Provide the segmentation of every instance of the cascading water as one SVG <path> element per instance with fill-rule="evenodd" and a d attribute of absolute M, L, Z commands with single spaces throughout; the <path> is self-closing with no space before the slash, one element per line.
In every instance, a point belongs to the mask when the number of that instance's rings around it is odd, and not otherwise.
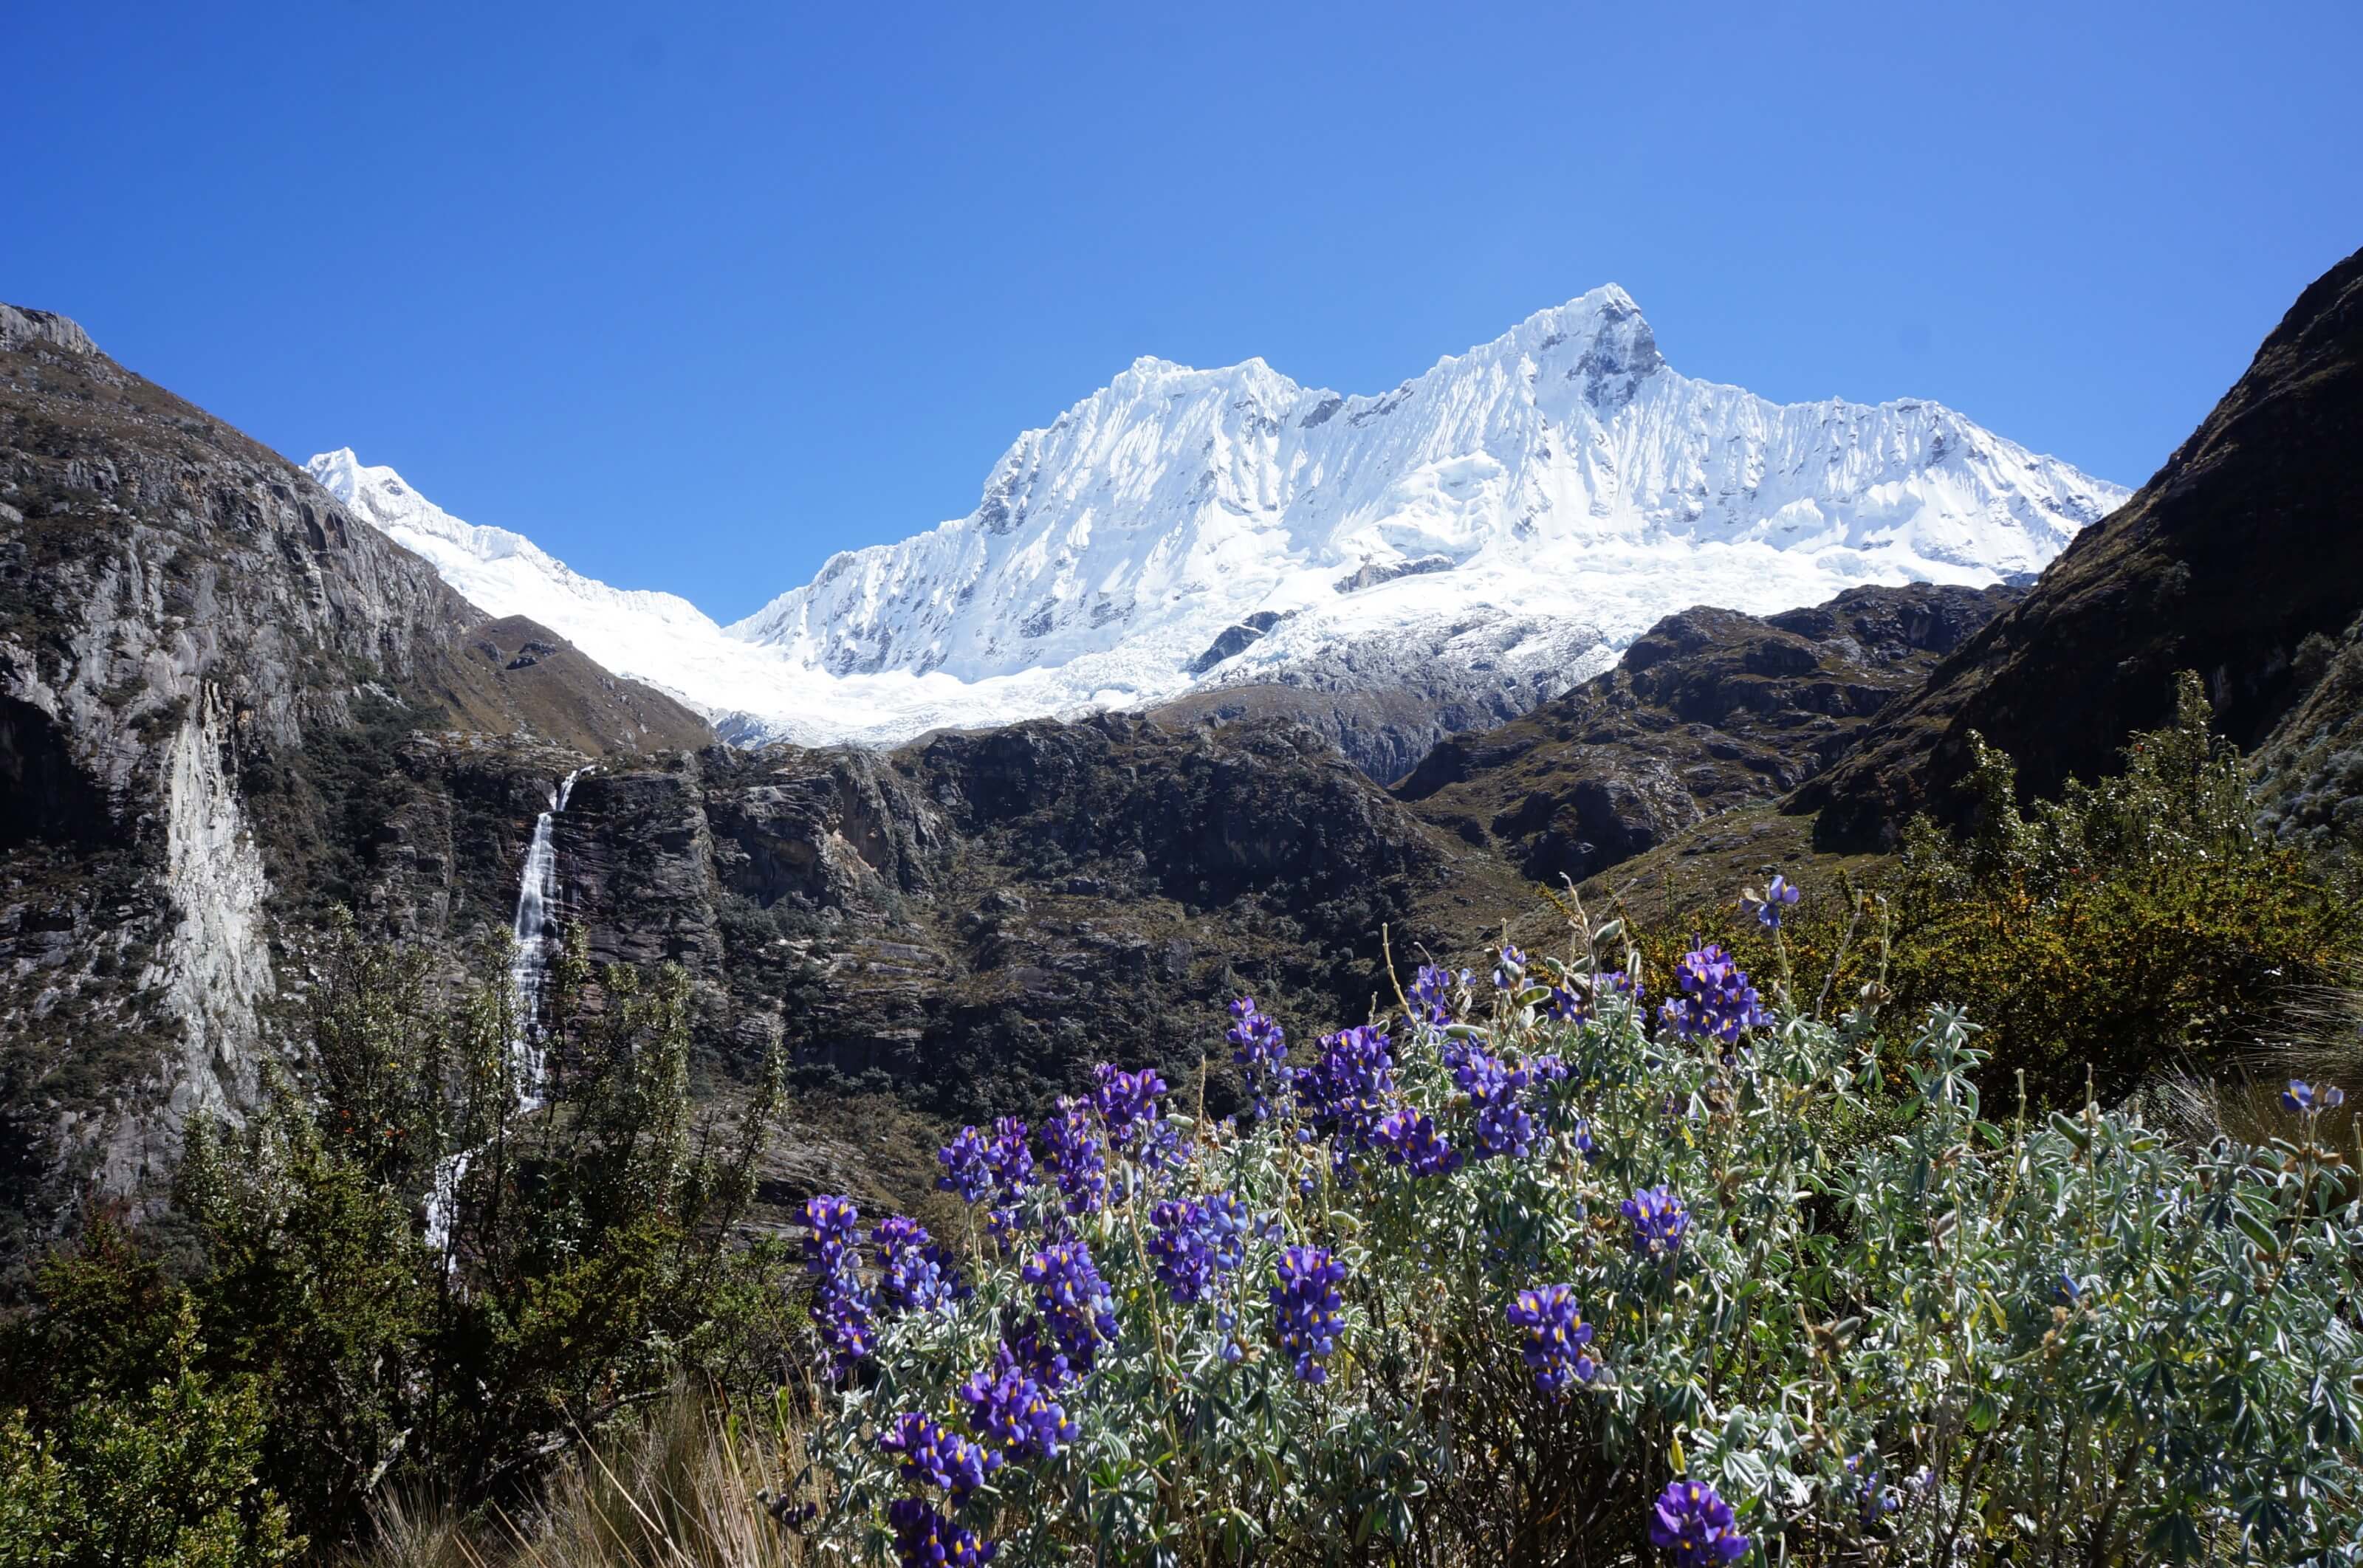
<path fill-rule="evenodd" d="M 509 1048 L 517 1085 L 519 1110 L 529 1110 L 539 1107 L 545 1067 L 539 1014 L 549 961 L 560 939 L 556 925 L 558 889 L 554 821 L 566 808 L 575 781 L 585 768 L 568 774 L 550 797 L 549 809 L 539 814 L 523 869 L 513 924 L 513 952 L 510 977 L 516 1030 Z"/>
<path fill-rule="evenodd" d="M 514 1028 L 508 1049 L 520 1114 L 540 1107 L 546 1066 L 540 1012 L 549 962 L 560 940 L 556 921 L 559 895 L 554 834 L 556 818 L 565 811 L 576 781 L 588 768 L 571 771 L 549 796 L 549 808 L 538 814 L 522 871 L 513 924 L 513 950 L 509 971 Z M 446 1156 L 438 1163 L 426 1209 L 426 1241 L 430 1249 L 442 1252 L 449 1242 L 459 1187 L 476 1150 L 464 1150 Z"/>

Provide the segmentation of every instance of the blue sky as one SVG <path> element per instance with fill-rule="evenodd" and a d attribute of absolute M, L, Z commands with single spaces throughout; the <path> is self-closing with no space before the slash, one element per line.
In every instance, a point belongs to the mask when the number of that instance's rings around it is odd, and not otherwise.
<path fill-rule="evenodd" d="M 683 592 L 726 620 L 805 578 L 835 548 L 899 537 L 968 510 L 999 451 L 1143 353 L 1211 365 L 1259 355 L 1304 383 L 1374 392 L 1606 280 L 1633 291 L 1676 368 L 1779 398 L 1933 396 L 2012 437 L 2128 484 L 2144 480 L 2224 389 L 2302 286 L 2363 241 L 2363 6 L 2338 4 L 1159 6 L 390 6 L 321 0 L 305 6 L 20 5 L 10 17 L 0 142 L 11 154 L 0 298 L 74 315 L 116 357 L 294 457 L 348 443 L 468 519 L 519 528 L 594 576 Z"/>

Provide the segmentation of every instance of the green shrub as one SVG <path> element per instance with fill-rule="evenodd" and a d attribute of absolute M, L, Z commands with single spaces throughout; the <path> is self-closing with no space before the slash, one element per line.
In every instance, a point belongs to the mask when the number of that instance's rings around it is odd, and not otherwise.
<path fill-rule="evenodd" d="M 118 1226 L 102 1220 L 42 1268 L 35 1310 L 0 1331 L 0 1412 L 16 1408 L 17 1461 L 37 1493 L 50 1456 L 81 1452 L 119 1426 L 135 1443 L 161 1432 L 162 1389 L 212 1419 L 294 1525 L 322 1542 L 352 1538 L 390 1488 L 427 1485 L 465 1507 L 517 1501 L 566 1447 L 685 1377 L 769 1387 L 777 1265 L 738 1232 L 776 1107 L 777 1065 L 729 1129 L 694 1116 L 688 1095 L 688 983 L 679 971 L 593 970 L 577 942 L 552 966 L 540 1088 L 530 1096 L 505 968 L 455 996 L 435 982 L 426 954 L 363 944 L 345 922 L 333 926 L 311 991 L 314 1075 L 307 1085 L 272 1077 L 264 1108 L 239 1126 L 193 1122 L 176 1185 L 176 1222 L 197 1253 L 183 1282 Z M 63 1539 L 92 1551 L 107 1508 L 93 1503 Z M 449 1220 L 432 1245 L 422 1220 L 434 1194 Z"/>
<path fill-rule="evenodd" d="M 1688 1030 L 1602 985 L 1592 940 L 1562 968 L 1504 954 L 1494 985 L 1424 972 L 1401 1014 L 1326 1038 L 1273 1094 L 1273 1119 L 1238 1128 L 1139 1102 L 1144 1087 L 1116 1075 L 1040 1132 L 1037 1181 L 1004 1181 L 982 1152 L 1001 1129 L 971 1129 L 944 1164 L 976 1197 L 971 1278 L 945 1280 L 898 1220 L 861 1237 L 837 1198 L 810 1209 L 825 1426 L 793 1496 L 815 1510 L 814 1545 L 860 1561 L 977 1561 L 989 1539 L 1013 1562 L 1722 1562 L 1725 1551 L 1665 1552 L 1664 1517 L 1693 1484 L 1728 1502 L 1754 1560 L 1795 1563 L 2363 1562 L 2363 1357 L 2349 1303 L 2363 1229 L 2356 1174 L 2294 1115 L 2279 1147 L 2183 1150 L 2128 1117 L 2094 1110 L 2014 1123 L 1983 1114 L 1972 1023 L 1941 1009 L 1913 1027 L 1891 1092 L 1866 1008 L 1830 1022 L 1758 1010 L 1746 977 L 1692 955 Z M 1334 1311 L 1284 1286 L 1332 1263 L 1342 1270 Z M 1047 1401 L 1059 1405 L 1063 1434 L 1033 1441 Z"/>
<path fill-rule="evenodd" d="M 216 1379 L 194 1367 L 205 1348 L 195 1341 L 195 1320 L 183 1302 L 176 1315 L 159 1381 L 142 1391 L 120 1391 L 104 1375 L 57 1391 L 71 1403 L 60 1421 L 36 1430 L 21 1409 L 0 1419 L 0 1568 L 261 1568 L 294 1560 L 305 1543 L 291 1530 L 288 1513 L 260 1478 L 266 1419 L 264 1403 L 253 1378 Z"/>
<path fill-rule="evenodd" d="M 1880 985 L 1893 1011 L 1917 1017 L 1938 1006 L 1957 1006 L 1987 1030 L 1989 1092 L 2010 1094 L 2020 1072 L 2036 1103 L 2081 1106 L 2089 1092 L 2111 1103 L 2161 1069 L 2208 1077 L 2306 1026 L 2293 1012 L 2298 999 L 2345 981 L 2357 944 L 2355 900 L 2305 861 L 2258 833 L 2237 751 L 2210 732 L 2208 706 L 2196 677 L 2182 677 L 2175 726 L 2133 738 L 2122 773 L 2092 786 L 2070 779 L 2060 800 L 2019 809 L 2011 759 L 1972 736 L 1980 813 L 1973 830 L 1953 834 L 1921 818 L 1908 828 L 1900 870 L 1873 889 L 1819 889 L 1783 926 L 1784 952 L 1741 907 L 1703 912 L 1693 932 L 1658 932 L 1642 943 L 1652 975 L 1668 975 L 1685 935 L 1714 936 L 1767 977 L 1791 961 L 1816 982 L 1797 1002 L 1808 1011 Z M 1837 978 L 1825 1000 L 1819 978 L 1835 967 Z"/>

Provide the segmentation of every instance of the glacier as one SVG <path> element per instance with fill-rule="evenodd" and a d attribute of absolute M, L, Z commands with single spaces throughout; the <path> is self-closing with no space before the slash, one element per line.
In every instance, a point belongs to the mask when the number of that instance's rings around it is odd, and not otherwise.
<path fill-rule="evenodd" d="M 1674 371 L 1632 297 L 1611 284 L 1555 307 L 1379 396 L 1303 387 L 1259 359 L 1209 371 L 1144 357 L 1043 428 L 1024 432 L 991 471 L 975 511 L 898 543 L 845 551 L 747 619 L 722 627 L 678 596 L 614 589 L 575 573 L 517 534 L 461 523 L 348 449 L 311 458 L 311 473 L 362 517 L 432 561 L 455 589 L 488 612 L 540 620 L 606 666 L 682 697 L 740 741 L 894 743 L 932 729 L 1148 705 L 1207 689 L 1281 687 L 1344 693 L 1410 690 L 1483 720 L 1508 718 L 1591 676 L 1661 615 L 1702 602 L 1759 614 L 1819 601 L 1857 583 L 1980 582 L 2036 571 L 2129 492 L 2009 441 L 1935 402 L 1779 403 Z"/>

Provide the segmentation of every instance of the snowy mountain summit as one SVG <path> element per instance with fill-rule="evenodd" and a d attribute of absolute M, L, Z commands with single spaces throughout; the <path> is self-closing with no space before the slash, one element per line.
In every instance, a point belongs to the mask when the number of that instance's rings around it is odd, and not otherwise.
<path fill-rule="evenodd" d="M 614 668 L 676 690 L 744 736 L 891 742 L 932 727 L 1153 702 L 1207 687 L 1286 686 L 1304 693 L 1396 693 L 1427 705 L 1439 730 L 1505 720 L 1595 672 L 1660 615 L 1701 602 L 1760 613 L 1816 602 L 1859 582 L 1987 581 L 2038 569 L 2128 493 L 1927 403 L 1779 404 L 1672 370 L 1632 298 L 1613 284 L 1530 317 L 1503 336 L 1374 397 L 1304 388 L 1259 360 L 1209 371 L 1144 358 L 1042 429 L 1025 432 L 993 469 L 974 512 L 899 543 L 844 552 L 751 617 L 722 630 L 671 595 L 621 593 L 576 576 L 516 535 L 461 525 L 348 451 L 313 458 L 312 471 L 359 512 L 434 559 L 455 587 L 488 610 L 541 619 Z"/>

